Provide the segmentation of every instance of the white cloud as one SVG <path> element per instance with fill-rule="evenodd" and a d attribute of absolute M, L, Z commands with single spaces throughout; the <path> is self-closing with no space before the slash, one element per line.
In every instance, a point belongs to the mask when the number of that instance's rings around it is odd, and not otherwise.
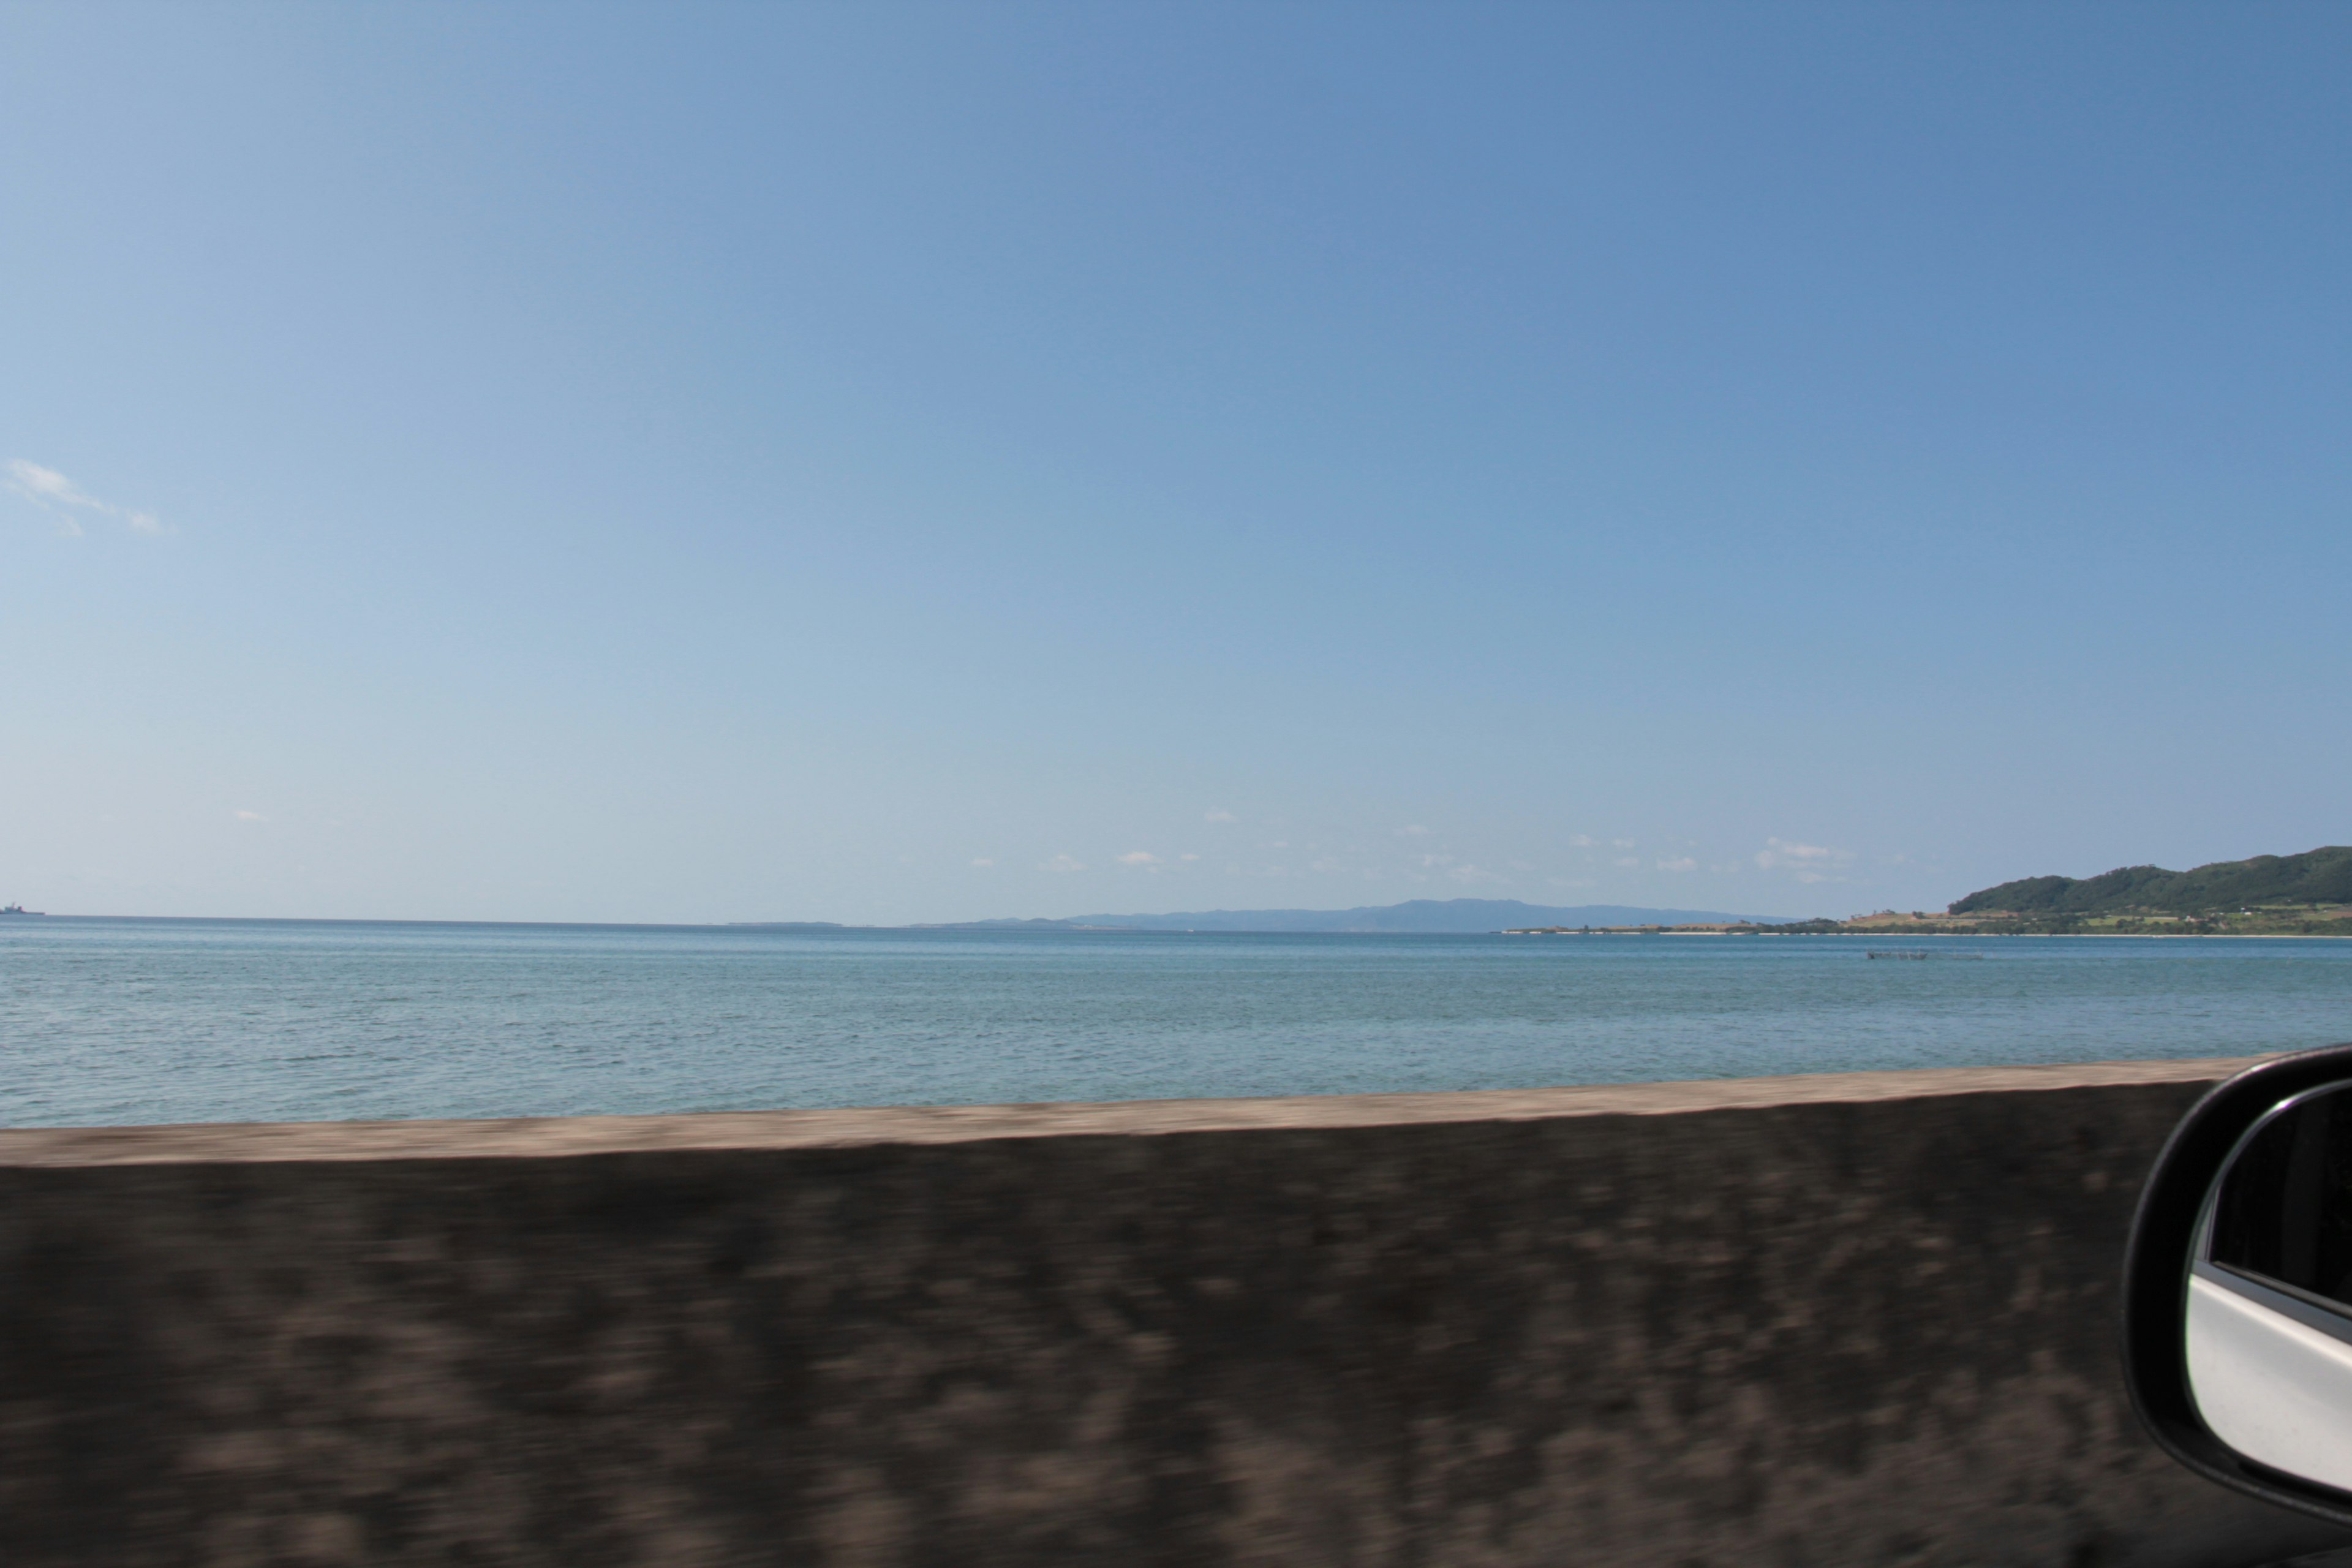
<path fill-rule="evenodd" d="M 1634 848 L 1637 842 L 1630 838 L 1620 837 L 1611 840 L 1612 847 L 1622 850 Z"/>
<path fill-rule="evenodd" d="M 1461 883 L 1501 882 L 1509 880 L 1501 874 L 1485 869 L 1475 865 L 1465 864 L 1452 868 L 1444 874 L 1450 879 Z"/>
<path fill-rule="evenodd" d="M 1426 837 L 1432 831 L 1424 826 L 1417 825 L 1409 825 L 1395 829 L 1397 836 L 1403 837 Z"/>
<path fill-rule="evenodd" d="M 1638 857 L 1623 857 L 1616 859 L 1613 863 L 1620 868 L 1639 868 L 1641 862 Z"/>
<path fill-rule="evenodd" d="M 1584 848 L 1596 847 L 1598 841 L 1588 835 L 1580 833 L 1572 836 L 1569 841 L 1571 847 Z"/>
<path fill-rule="evenodd" d="M 81 523 L 64 509 L 79 510 L 123 521 L 132 531 L 152 537 L 168 531 L 155 513 L 121 508 L 88 494 L 60 472 L 19 458 L 9 460 L 5 489 L 58 518 L 61 532 L 72 537 L 82 533 Z"/>
<path fill-rule="evenodd" d="M 1148 851 L 1137 850 L 1117 857 L 1120 864 L 1134 867 L 1150 867 L 1161 864 L 1159 857 Z"/>
<path fill-rule="evenodd" d="M 977 868 L 992 868 L 996 864 L 992 858 L 976 858 L 970 862 L 971 866 Z"/>
<path fill-rule="evenodd" d="M 1087 867 L 1084 863 L 1066 854 L 1057 854 L 1042 863 L 1040 868 L 1056 872 L 1074 872 L 1086 870 Z"/>
<path fill-rule="evenodd" d="M 233 814 L 236 820 L 247 822 L 259 822 L 267 820 L 263 814 L 247 809 L 239 809 Z"/>
<path fill-rule="evenodd" d="M 1214 824 L 1231 824 L 1238 820 L 1234 814 L 1222 809 L 1213 809 L 1204 813 L 1204 821 Z"/>
<path fill-rule="evenodd" d="M 1198 853 L 1185 852 L 1179 857 L 1180 860 L 1186 862 L 1198 862 L 1202 858 Z"/>
<path fill-rule="evenodd" d="M 43 504 L 52 503 L 97 509 L 102 504 L 82 492 L 59 472 L 23 459 L 12 459 L 8 465 L 9 476 L 8 489 Z"/>
<path fill-rule="evenodd" d="M 1433 854 L 1426 854 L 1418 858 L 1421 865 L 1426 868 L 1436 868 L 1453 864 L 1455 858 L 1450 855 Z"/>
<path fill-rule="evenodd" d="M 1853 858 L 1852 853 L 1832 847 L 1784 840 L 1775 837 L 1768 839 L 1768 847 L 1753 857 L 1759 868 L 1769 868 L 1828 864 L 1842 864 Z"/>
<path fill-rule="evenodd" d="M 1855 858 L 1853 852 L 1830 847 L 1772 838 L 1769 839 L 1767 847 L 1754 856 L 1755 864 L 1762 869 L 1788 869 L 1798 882 L 1808 884 L 1842 879 L 1833 873 Z"/>
<path fill-rule="evenodd" d="M 1659 870 L 1676 873 L 1692 871 L 1696 868 L 1697 863 L 1695 858 L 1688 857 L 1682 857 L 1671 859 L 1662 858 L 1656 862 L 1656 867 Z"/>

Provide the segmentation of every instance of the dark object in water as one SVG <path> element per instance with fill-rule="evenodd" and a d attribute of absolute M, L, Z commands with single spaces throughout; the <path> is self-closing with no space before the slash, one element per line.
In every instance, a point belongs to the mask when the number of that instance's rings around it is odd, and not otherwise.
<path fill-rule="evenodd" d="M 1981 960 L 1984 955 L 1980 952 L 1945 952 L 1921 949 L 1911 950 L 1869 951 L 1866 955 L 1869 959 L 1912 960 L 1943 959 L 1962 960 Z"/>

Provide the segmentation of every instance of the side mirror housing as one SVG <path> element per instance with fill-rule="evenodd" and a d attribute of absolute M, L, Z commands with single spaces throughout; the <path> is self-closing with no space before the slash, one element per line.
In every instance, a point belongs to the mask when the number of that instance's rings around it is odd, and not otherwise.
<path fill-rule="evenodd" d="M 2216 1087 L 2182 1121 L 2160 1154 L 2140 1200 L 2126 1255 L 2124 1287 L 2124 1364 L 2134 1408 L 2159 1444 L 2188 1467 L 2235 1490 L 2341 1524 L 2352 1525 L 2352 1045 L 2267 1060 Z"/>

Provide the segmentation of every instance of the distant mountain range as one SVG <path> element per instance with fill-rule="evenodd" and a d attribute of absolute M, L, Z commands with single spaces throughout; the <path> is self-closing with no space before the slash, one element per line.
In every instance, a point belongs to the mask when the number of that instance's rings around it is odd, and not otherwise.
<path fill-rule="evenodd" d="M 1159 914 L 1087 915 L 1061 920 L 995 920 L 958 923 L 942 929 L 1110 929 L 1145 931 L 1289 932 L 1481 933 L 1513 928 L 1732 923 L 1746 918 L 1760 923 L 1782 923 L 1791 917 L 1743 917 L 1715 911 L 1652 909 L 1610 905 L 1564 907 L 1538 906 L 1514 900 L 1456 899 L 1448 900 L 1415 900 L 1392 905 L 1335 910 L 1213 910 Z"/>
<path fill-rule="evenodd" d="M 1949 905 L 1948 913 L 1960 915 L 2002 912 L 2033 916 L 2147 912 L 2188 915 L 2243 910 L 2266 905 L 2352 904 L 2352 847 L 2327 847 L 2292 856 L 2260 856 L 2241 861 L 2210 863 L 2182 873 L 2150 865 L 2122 868 L 2088 879 L 2050 876 L 2017 879 L 1973 893 Z"/>

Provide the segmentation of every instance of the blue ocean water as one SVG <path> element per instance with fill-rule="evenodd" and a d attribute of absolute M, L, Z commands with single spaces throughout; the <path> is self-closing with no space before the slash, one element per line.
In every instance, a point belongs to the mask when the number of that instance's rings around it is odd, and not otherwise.
<path fill-rule="evenodd" d="M 2352 942 L 2282 939 L 1952 939 L 1382 936 L 855 931 L 53 919 L 0 922 L 0 1126 L 520 1115 L 1477 1089 L 1859 1069 L 2240 1054 L 2352 1040 Z M 1928 962 L 1871 961 L 1866 952 L 1902 947 L 1933 951 Z"/>

